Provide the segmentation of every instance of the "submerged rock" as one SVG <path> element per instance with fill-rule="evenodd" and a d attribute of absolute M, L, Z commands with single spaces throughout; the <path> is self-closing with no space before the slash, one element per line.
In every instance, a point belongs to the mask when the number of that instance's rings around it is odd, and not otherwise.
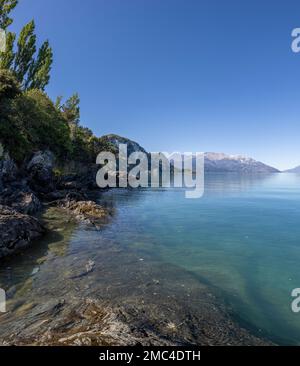
<path fill-rule="evenodd" d="M 91 224 L 96 224 L 102 219 L 110 215 L 110 212 L 105 208 L 99 205 L 92 201 L 81 201 L 65 200 L 61 202 L 61 206 L 69 211 L 73 215 L 74 215 L 77 220 L 85 222 Z"/>
<path fill-rule="evenodd" d="M 182 343 L 166 339 L 155 333 L 151 329 L 141 331 L 134 329 L 124 321 L 121 309 L 105 306 L 99 301 L 87 298 L 79 303 L 67 304 L 63 301 L 52 300 L 52 304 L 33 306 L 30 324 L 24 324 L 24 319 L 20 318 L 17 322 L 16 327 L 9 337 L 5 338 L 0 337 L 0 346 L 14 345 L 57 346 L 109 346 L 113 345 L 126 346 L 134 346 L 138 345 L 151 346 L 176 346 L 183 345 Z"/>
<path fill-rule="evenodd" d="M 90 259 L 86 265 L 85 264 L 85 269 L 78 274 L 71 277 L 71 279 L 74 279 L 81 278 L 88 275 L 94 271 L 95 266 L 95 262 L 91 260 Z"/>
<path fill-rule="evenodd" d="M 90 259 L 86 265 L 86 272 L 87 274 L 91 273 L 94 269 L 95 265 L 95 262 L 91 260 Z"/>
<path fill-rule="evenodd" d="M 10 255 L 22 248 L 26 247 L 30 245 L 32 241 L 38 238 L 43 234 L 44 230 L 42 226 L 37 219 L 27 215 L 22 214 L 6 206 L 0 205 L 0 258 L 5 256 Z"/>

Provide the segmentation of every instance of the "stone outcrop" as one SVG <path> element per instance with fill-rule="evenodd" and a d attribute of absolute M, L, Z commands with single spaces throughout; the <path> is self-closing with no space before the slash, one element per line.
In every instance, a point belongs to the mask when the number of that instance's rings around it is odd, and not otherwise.
<path fill-rule="evenodd" d="M 10 155 L 6 153 L 2 156 L 0 156 L 0 191 L 1 189 L 5 183 L 9 183 L 15 181 L 17 178 L 18 170 L 16 165 L 12 158 L 9 156 Z"/>
<path fill-rule="evenodd" d="M 36 213 L 41 209 L 42 205 L 40 201 L 34 193 L 30 192 L 24 192 L 20 191 L 16 196 L 16 201 L 12 204 L 12 208 L 23 214 L 32 215 Z"/>
<path fill-rule="evenodd" d="M 9 207 L 0 205 L 0 258 L 14 253 L 20 249 L 27 247 L 32 243 L 32 241 L 38 238 L 43 234 L 44 230 L 42 226 L 37 219 L 27 215 L 22 214 L 16 211 Z"/>
<path fill-rule="evenodd" d="M 110 212 L 105 208 L 99 205 L 92 201 L 76 201 L 67 199 L 60 202 L 60 206 L 67 210 L 71 214 L 79 221 L 86 222 L 84 223 L 95 225 L 101 222 L 105 218 L 110 215 Z"/>
<path fill-rule="evenodd" d="M 34 155 L 27 165 L 26 169 L 29 177 L 29 184 L 32 189 L 44 193 L 48 193 L 54 189 L 53 175 L 54 161 L 55 161 L 53 153 L 47 150 L 48 151 L 41 151 L 34 154 Z"/>
<path fill-rule="evenodd" d="M 0 197 L 0 204 L 8 206 L 21 213 L 25 214 L 32 215 L 38 212 L 42 207 L 42 205 L 38 197 L 25 185 L 19 184 L 21 185 L 13 185 L 9 187 L 2 190 Z"/>

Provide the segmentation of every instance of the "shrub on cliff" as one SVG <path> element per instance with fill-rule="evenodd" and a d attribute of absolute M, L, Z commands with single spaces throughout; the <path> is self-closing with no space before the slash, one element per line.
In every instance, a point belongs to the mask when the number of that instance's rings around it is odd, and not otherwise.
<path fill-rule="evenodd" d="M 32 150 L 42 150 L 49 149 L 58 157 L 63 157 L 69 154 L 71 150 L 70 130 L 67 123 L 59 111 L 58 112 L 53 103 L 45 93 L 39 90 L 33 89 L 23 94 L 22 97 L 17 99 L 16 103 L 22 123 L 26 137 L 30 144 Z"/>
<path fill-rule="evenodd" d="M 15 111 L 14 102 L 21 94 L 20 86 L 13 74 L 7 70 L 0 70 L 0 141 L 10 153 L 14 148 L 15 152 L 14 157 L 19 157 L 19 153 L 26 148 L 26 141 L 22 135 L 21 131 L 18 127 L 17 120 L 13 121 L 12 117 Z"/>
<path fill-rule="evenodd" d="M 71 154 L 72 147 L 70 136 L 70 130 L 68 124 L 62 115 L 55 107 L 53 103 L 46 94 L 39 90 L 32 90 L 21 93 L 18 88 L 18 84 L 15 78 L 6 71 L 0 71 L 0 141 L 12 156 L 20 163 L 34 151 L 48 149 L 54 152 L 57 157 L 62 157 Z"/>
<path fill-rule="evenodd" d="M 21 93 L 20 85 L 16 79 L 10 71 L 4 69 L 0 69 L 0 103 L 6 99 L 11 99 L 15 97 L 19 94 Z"/>

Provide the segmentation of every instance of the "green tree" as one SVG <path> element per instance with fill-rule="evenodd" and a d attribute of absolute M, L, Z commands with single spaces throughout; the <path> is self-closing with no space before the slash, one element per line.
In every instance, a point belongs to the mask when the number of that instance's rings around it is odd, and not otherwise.
<path fill-rule="evenodd" d="M 53 53 L 48 41 L 46 41 L 39 50 L 37 58 L 31 65 L 25 85 L 25 89 L 37 89 L 44 90 L 48 84 L 50 79 L 50 73 L 53 61 Z"/>
<path fill-rule="evenodd" d="M 55 104 L 55 108 L 59 111 L 61 111 L 62 105 L 63 96 L 58 96 L 56 99 Z"/>
<path fill-rule="evenodd" d="M 0 28 L 4 30 L 6 30 L 8 27 L 13 21 L 9 16 L 10 12 L 15 8 L 18 2 L 18 0 L 0 0 Z"/>
<path fill-rule="evenodd" d="M 6 48 L 5 52 L 0 54 L 0 69 L 4 69 L 11 70 L 13 66 L 15 57 L 14 48 L 14 44 L 16 36 L 15 33 L 8 32 L 6 36 Z"/>
<path fill-rule="evenodd" d="M 26 81 L 26 77 L 28 72 L 33 65 L 34 61 L 34 55 L 36 51 L 36 44 L 35 25 L 34 21 L 31 21 L 23 28 L 19 36 L 17 44 L 17 51 L 15 56 L 14 69 L 15 74 L 19 82 L 25 85 Z"/>
<path fill-rule="evenodd" d="M 6 51 L 0 54 L 0 68 L 10 69 L 12 67 L 14 59 L 14 54 L 13 49 L 15 38 L 15 33 L 8 32 L 6 36 Z M 0 29 L 5 30 L 9 27 L 13 21 L 9 16 L 10 12 L 17 6 L 18 0 L 0 0 Z"/>
<path fill-rule="evenodd" d="M 7 70 L 0 70 L 0 141 L 4 147 L 17 162 L 21 163 L 35 151 L 48 149 L 52 151 L 58 159 L 64 159 L 72 154 L 72 143 L 70 137 L 70 127 L 61 112 L 56 109 L 54 104 L 44 92 L 34 89 L 27 91 L 22 91 L 18 82 L 14 75 Z"/>
<path fill-rule="evenodd" d="M 62 106 L 61 109 L 64 116 L 69 123 L 78 126 L 80 121 L 80 99 L 78 93 L 74 93 Z"/>
<path fill-rule="evenodd" d="M 37 48 L 36 43 L 35 25 L 34 20 L 24 26 L 19 35 L 16 47 L 15 44 L 16 34 L 9 32 L 7 32 L 6 52 L 0 54 L 0 68 L 3 69 L 13 70 L 17 79 L 25 90 L 36 89 L 44 91 L 49 82 L 51 69 L 53 61 L 53 53 L 49 43 L 49 41 L 44 42 L 36 55 Z M 0 0 L 0 28 L 6 29 L 12 23 L 12 19 L 9 16 L 10 12 L 14 9 L 18 2 L 18 0 Z"/>

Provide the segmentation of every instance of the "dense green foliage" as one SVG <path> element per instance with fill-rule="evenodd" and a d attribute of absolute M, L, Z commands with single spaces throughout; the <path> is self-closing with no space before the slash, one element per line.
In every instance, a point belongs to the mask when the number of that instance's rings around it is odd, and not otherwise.
<path fill-rule="evenodd" d="M 20 86 L 18 82 L 15 78 L 10 72 L 6 70 L 2 70 L 0 73 L 0 101 L 6 99 L 10 99 L 15 97 L 19 94 L 21 93 Z M 1 109 L 0 112 L 1 114 Z"/>
<path fill-rule="evenodd" d="M 64 115 L 66 119 L 70 124 L 79 125 L 80 117 L 80 100 L 79 95 L 76 93 L 70 97 L 63 105 L 58 106 Z M 61 98 L 60 101 L 62 100 Z"/>
<path fill-rule="evenodd" d="M 73 106 L 77 113 L 76 124 L 73 119 L 68 120 L 67 116 L 74 115 L 71 110 L 66 115 L 64 106 L 58 108 L 49 98 L 45 93 L 38 89 L 34 89 L 27 91 L 22 91 L 20 85 L 14 75 L 10 72 L 6 70 L 0 70 L 0 141 L 11 155 L 17 162 L 21 163 L 35 151 L 48 149 L 54 152 L 59 161 L 73 160 L 85 163 L 94 163 L 99 152 L 107 149 L 111 150 L 112 147 L 103 139 L 95 137 L 90 130 L 79 125 L 79 120 L 80 116 L 77 103 Z"/>
<path fill-rule="evenodd" d="M 71 149 L 70 130 L 68 124 L 61 114 L 55 107 L 51 100 L 42 91 L 34 89 L 26 92 L 21 91 L 17 81 L 14 77 L 5 70 L 0 71 L 0 138 L 1 142 L 14 158 L 20 162 L 34 151 L 49 148 L 59 157 L 71 154 Z"/>
<path fill-rule="evenodd" d="M 44 90 L 50 79 L 50 73 L 53 60 L 53 53 L 48 41 L 45 41 L 37 52 L 35 28 L 35 24 L 33 20 L 23 27 L 17 40 L 17 44 L 15 46 L 16 34 L 7 31 L 7 39 L 5 52 L 0 53 L 0 68 L 13 71 L 13 72 L 20 83 L 23 89 L 27 90 L 32 89 L 37 89 Z M 9 16 L 10 12 L 14 9 L 18 2 L 17 0 L 0 0 L 0 28 L 6 30 L 12 22 L 12 20 Z"/>
<path fill-rule="evenodd" d="M 5 53 L 0 53 L 0 142 L 14 159 L 21 164 L 36 151 L 49 149 L 56 155 L 58 162 L 69 161 L 76 161 L 82 163 L 95 163 L 97 154 L 104 150 L 113 150 L 112 146 L 104 139 L 95 137 L 89 129 L 80 126 L 80 99 L 77 93 L 73 95 L 62 104 L 63 97 L 58 97 L 54 104 L 44 91 L 49 81 L 52 62 L 52 50 L 47 40 L 37 52 L 36 44 L 35 25 L 32 20 L 22 30 L 18 38 L 16 48 L 15 45 L 16 35 L 7 31 L 7 45 Z M 0 27 L 6 29 L 13 22 L 9 15 L 17 4 L 18 0 L 0 0 Z"/>

